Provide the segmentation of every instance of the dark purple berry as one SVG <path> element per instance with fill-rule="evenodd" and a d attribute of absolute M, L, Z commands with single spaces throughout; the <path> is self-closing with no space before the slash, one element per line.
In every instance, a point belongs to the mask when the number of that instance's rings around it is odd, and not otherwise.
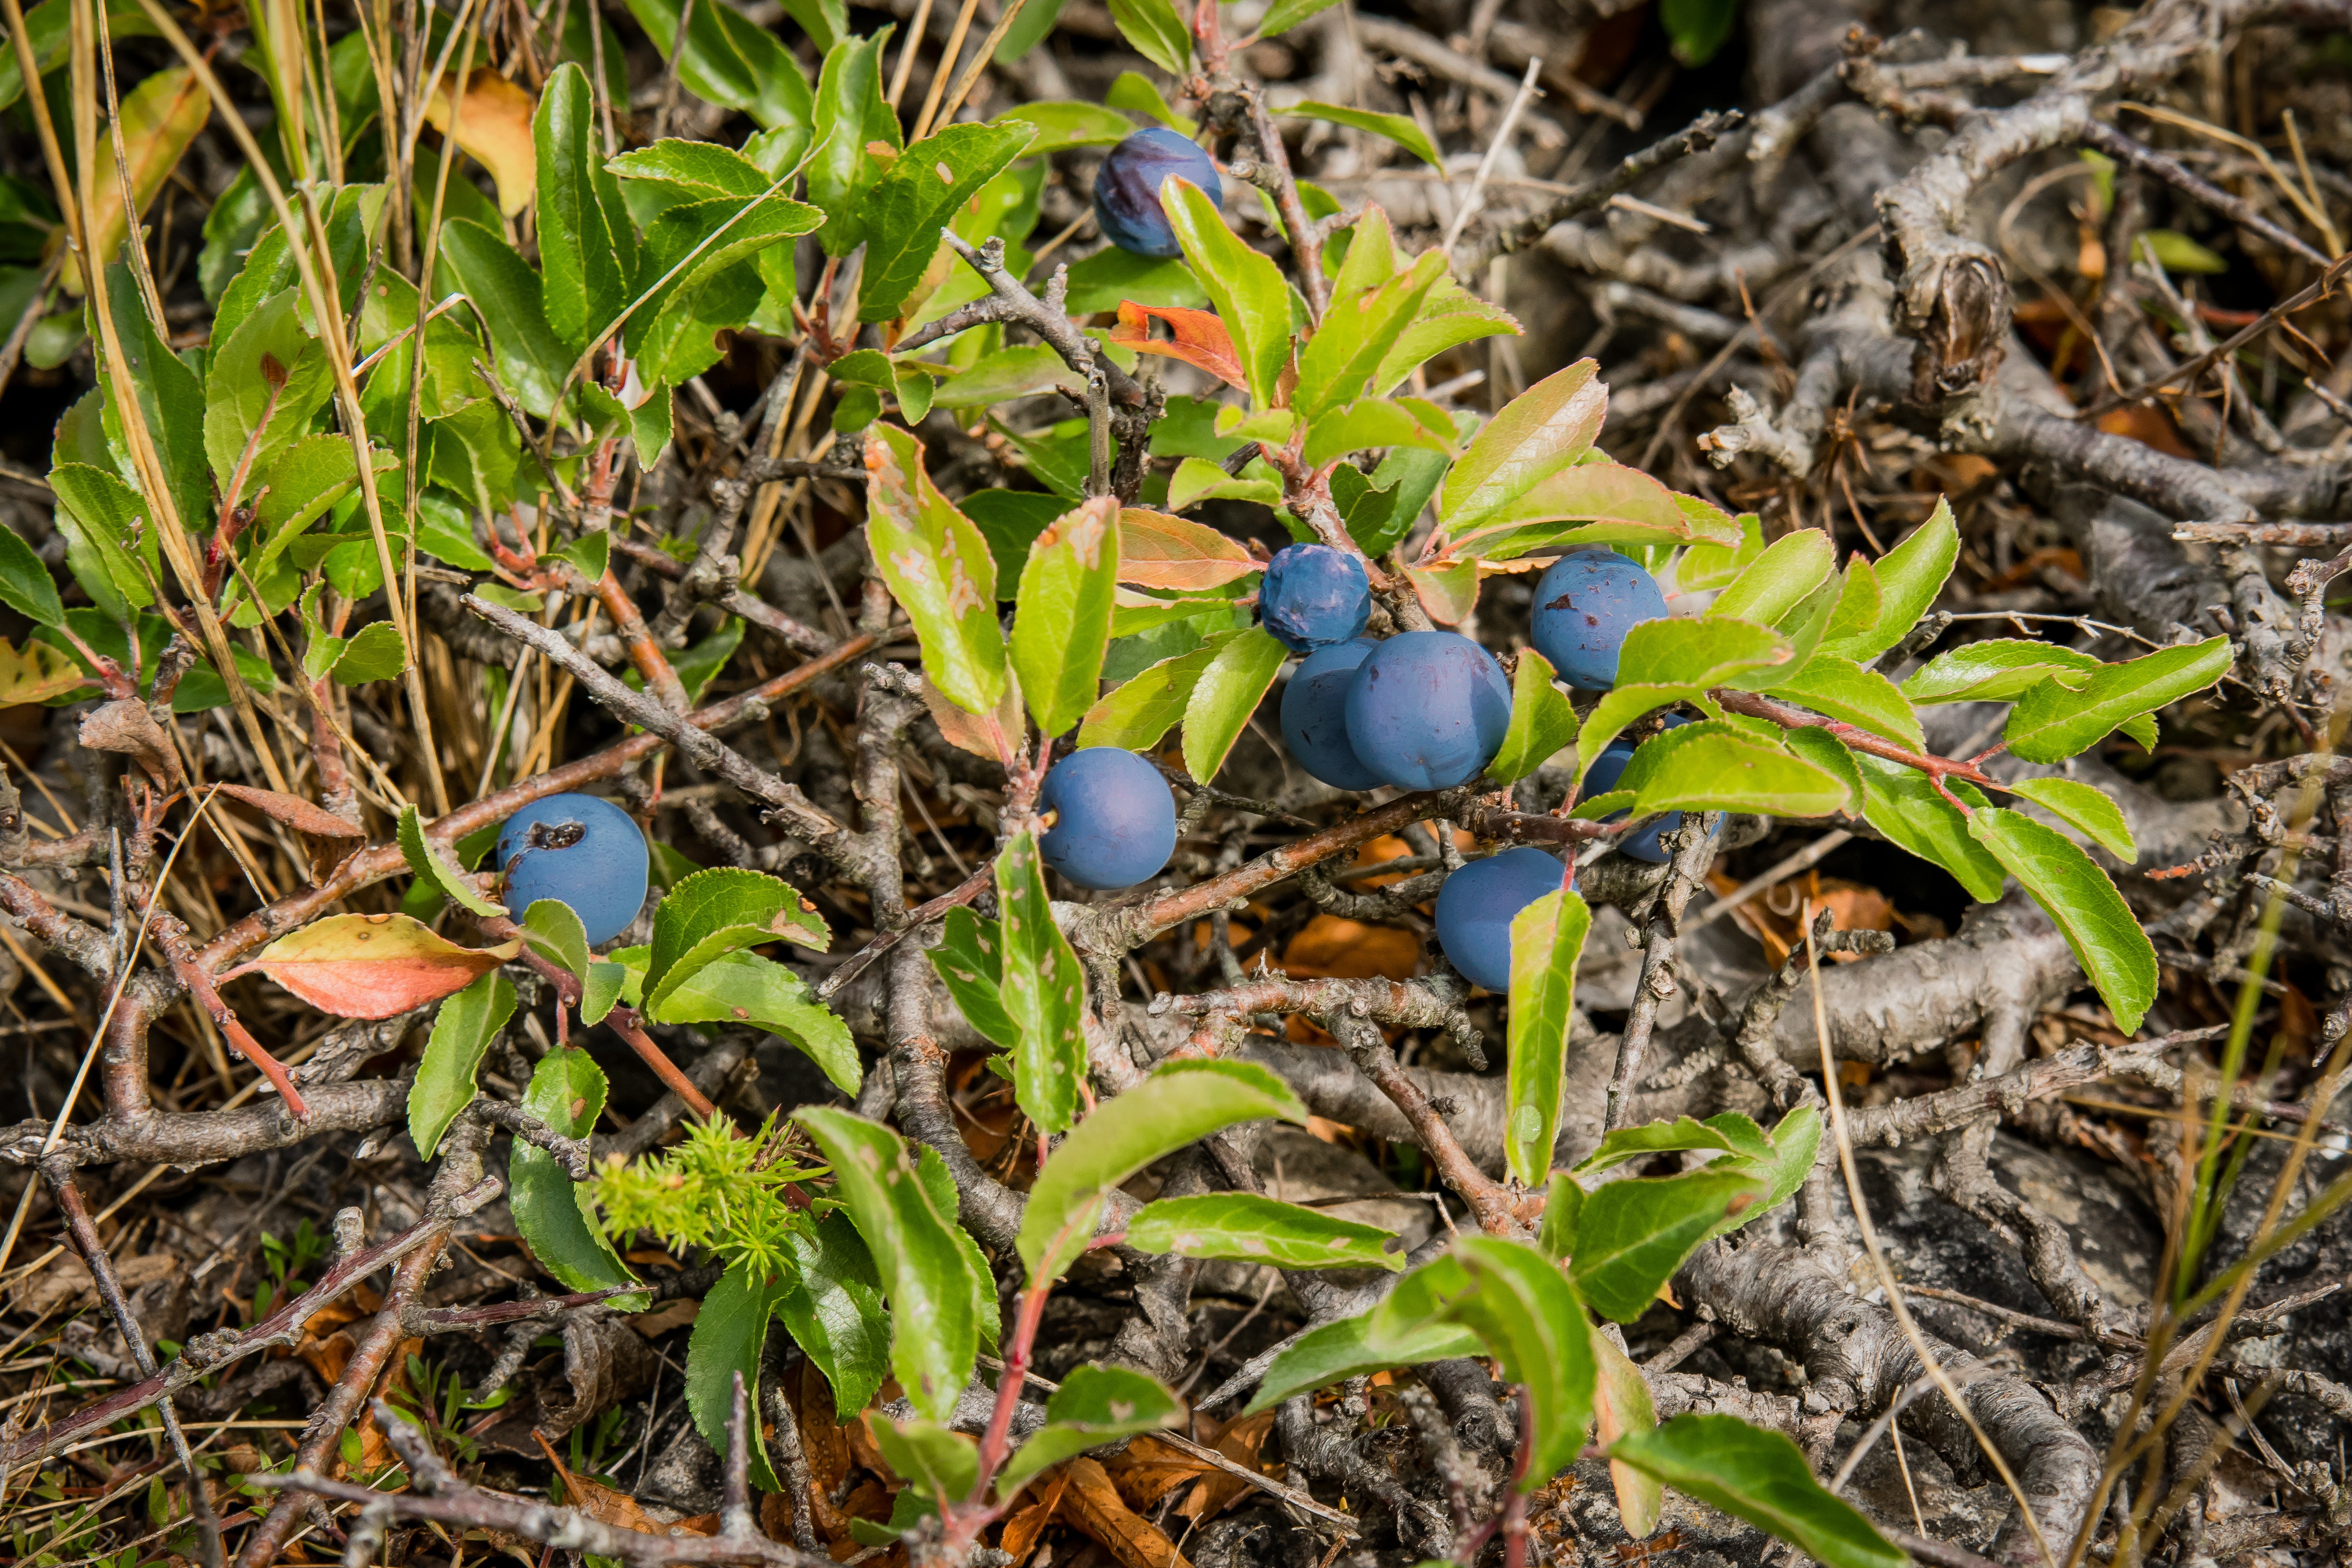
<path fill-rule="evenodd" d="M 1184 177 L 1222 207 L 1222 185 L 1213 161 L 1197 144 L 1170 129 L 1153 127 L 1135 132 L 1111 150 L 1101 163 L 1095 184 L 1095 209 L 1103 234 L 1113 245 L 1135 254 L 1162 259 L 1181 257 L 1181 248 L 1161 206 L 1160 184 L 1171 176 Z"/>
<path fill-rule="evenodd" d="M 637 824 L 613 802 L 583 794 L 562 794 L 542 799 L 520 810 L 502 826 L 496 848 L 497 862 L 505 878 L 504 900 L 519 921 L 533 902 L 551 899 L 569 906 L 582 921 L 589 944 L 600 944 L 618 935 L 633 923 L 645 901 L 650 854 Z"/>
<path fill-rule="evenodd" d="M 1294 759 L 1313 777 L 1332 787 L 1346 790 L 1368 790 L 1382 780 L 1358 757 L 1349 741 L 1346 722 L 1346 700 L 1360 665 L 1380 645 L 1371 638 L 1358 637 L 1317 650 L 1291 675 L 1282 700 L 1280 721 L 1285 741 Z"/>

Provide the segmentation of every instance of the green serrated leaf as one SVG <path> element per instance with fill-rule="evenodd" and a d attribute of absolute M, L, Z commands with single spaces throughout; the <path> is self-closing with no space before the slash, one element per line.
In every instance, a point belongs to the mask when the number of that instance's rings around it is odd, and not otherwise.
<path fill-rule="evenodd" d="M 1612 1181 L 1589 1195 L 1581 1207 L 1570 1273 L 1580 1295 L 1604 1316 L 1623 1324 L 1638 1319 L 1688 1256 L 1717 1231 L 1720 1222 L 1765 1195 L 1765 1185 L 1748 1171 L 1717 1172 L 1712 1168 L 1673 1176 Z"/>
<path fill-rule="evenodd" d="M 1724 1415 L 1684 1415 L 1649 1432 L 1630 1432 L 1612 1445 L 1611 1456 L 1706 1504 L 1749 1521 L 1832 1568 L 1906 1568 L 1909 1557 L 1881 1536 L 1862 1514 L 1830 1492 L 1812 1474 L 1800 1448 L 1788 1437 Z"/>
<path fill-rule="evenodd" d="M 1253 403 L 1259 409 L 1274 408 L 1279 402 L 1277 384 L 1290 356 L 1292 324 L 1291 291 L 1273 260 L 1246 246 L 1228 226 L 1219 205 L 1188 181 L 1173 176 L 1160 185 L 1160 203 L 1195 278 L 1206 291 L 1240 358 Z M 1140 3 L 1165 5 L 1167 0 L 1137 0 Z"/>
<path fill-rule="evenodd" d="M 953 124 L 905 149 L 864 194 L 866 253 L 859 320 L 872 323 L 899 315 L 941 244 L 940 233 L 959 208 L 1024 150 L 1034 132 L 1033 126 L 1017 121 L 996 124 Z"/>
<path fill-rule="evenodd" d="M 1016 1102 L 1043 1131 L 1066 1131 L 1076 1120 L 1087 1067 L 1083 1025 L 1086 993 L 1084 971 L 1072 946 L 1054 921 L 1042 860 L 1033 833 L 1016 833 L 998 855 L 995 866 L 1001 949 L 1000 1004 L 1017 1034 L 1013 1047 Z"/>
<path fill-rule="evenodd" d="M 525 912 L 522 927 L 526 945 L 541 958 L 580 979 L 584 986 L 590 963 L 590 952 L 583 921 L 569 905 L 554 899 L 535 900 Z"/>
<path fill-rule="evenodd" d="M 1223 642 L 1192 687 L 1186 700 L 1182 745 L 1186 769 L 1197 782 L 1212 781 L 1272 685 L 1289 654 L 1264 626 L 1253 626 Z"/>
<path fill-rule="evenodd" d="M 451 1122 L 477 1094 L 477 1070 L 488 1044 L 501 1033 L 517 1003 L 515 988 L 494 971 L 441 1002 L 407 1101 L 408 1127 L 420 1159 L 430 1160 Z"/>
<path fill-rule="evenodd" d="M 1146 1253 L 1259 1262 L 1285 1268 L 1378 1268 L 1400 1272 L 1405 1266 L 1401 1253 L 1385 1250 L 1396 1234 L 1255 1194 L 1227 1193 L 1158 1200 L 1146 1205 L 1127 1224 L 1127 1244 Z"/>
<path fill-rule="evenodd" d="M 890 593 L 908 613 L 923 649 L 925 674 L 945 697 L 969 712 L 982 714 L 992 710 L 1005 689 L 1006 649 L 995 616 L 996 565 L 984 535 L 939 491 L 925 470 L 921 445 L 903 431 L 877 424 L 866 437 L 869 547 Z"/>
<path fill-rule="evenodd" d="M 1084 1250 L 1108 1192 L 1150 1163 L 1219 1129 L 1237 1122 L 1271 1118 L 1305 1122 L 1305 1108 L 1281 1079 L 1255 1065 L 1220 1059 L 1189 1059 L 1164 1064 L 1141 1083 L 1101 1105 L 1052 1153 L 1030 1193 L 1016 1245 L 1034 1282 L 1057 1279 Z"/>
<path fill-rule="evenodd" d="M 1549 376 L 1517 396 L 1483 426 L 1445 478 L 1437 505 L 1440 522 L 1457 537 L 1503 517 L 1508 509 L 1538 484 L 1576 462 L 1597 437 L 1606 412 L 1607 389 L 1597 378 L 1597 363 L 1586 358 Z"/>
<path fill-rule="evenodd" d="M 1564 747 L 1577 740 L 1578 718 L 1565 695 L 1554 683 L 1554 669 L 1538 651 L 1532 647 L 1521 649 L 1515 672 L 1512 714 L 1501 748 L 1486 770 L 1495 783 L 1507 784 L 1529 774 Z"/>
<path fill-rule="evenodd" d="M 1709 618 L 1737 618 L 1765 626 L 1777 626 L 1832 577 L 1835 563 L 1835 548 L 1828 534 L 1817 529 L 1800 528 L 1769 545 L 1717 595 L 1706 613 Z"/>
<path fill-rule="evenodd" d="M 1905 695 L 1886 678 L 1847 658 L 1817 651 L 1798 671 L 1772 689 L 1777 695 L 1917 752 L 1926 745 L 1920 721 Z"/>
<path fill-rule="evenodd" d="M 782 1283 L 773 1308 L 794 1341 L 817 1366 L 834 1393 L 836 1420 L 845 1425 L 868 1405 L 889 1372 L 890 1324 L 873 1258 L 847 1214 L 837 1209 L 824 1215 L 813 1227 L 790 1231 L 785 1241 L 797 1269 L 797 1278 Z"/>
<path fill-rule="evenodd" d="M 1302 1334 L 1273 1358 L 1243 1415 L 1249 1415 L 1272 1408 L 1293 1395 L 1323 1388 L 1350 1377 L 1397 1366 L 1421 1364 L 1480 1353 L 1484 1344 L 1476 1333 L 1456 1323 L 1436 1323 L 1375 1346 L 1369 1333 L 1370 1312 L 1323 1324 Z"/>
<path fill-rule="evenodd" d="M 2031 763 L 2055 763 L 2084 752 L 2126 721 L 2210 688 L 2228 674 L 2235 657 L 2229 637 L 2217 636 L 2203 641 L 2165 648 L 2120 663 L 2105 665 L 2076 689 L 2049 679 L 2022 693 L 2003 731 L 2003 741 L 2014 754 Z"/>
<path fill-rule="evenodd" d="M 727 953 L 782 940 L 824 952 L 831 933 L 811 904 L 791 885 L 765 873 L 730 867 L 701 870 L 677 882 L 656 908 L 646 990 L 646 1007 L 659 1017 L 665 999 L 701 968 Z"/>
<path fill-rule="evenodd" d="M 1997 638 L 1970 643 L 1936 657 L 1903 681 L 1902 691 L 1915 705 L 1966 701 L 2012 700 L 2045 679 L 2055 679 L 2063 685 L 2078 688 L 2088 676 L 2105 667 L 2095 656 L 2054 644 L 2028 639 Z"/>
<path fill-rule="evenodd" d="M 983 920 L 966 908 L 950 909 L 944 920 L 941 940 L 927 955 L 967 1022 L 992 1043 L 1010 1050 L 1020 1039 L 1019 1027 L 1004 1010 L 1001 994 L 1002 940 L 997 922 Z"/>
<path fill-rule="evenodd" d="M 404 806 L 396 828 L 396 837 L 404 858 L 413 874 L 442 895 L 478 916 L 503 916 L 509 912 L 507 907 L 480 896 L 467 876 L 442 856 L 424 835 L 419 809 L 412 804 Z"/>
<path fill-rule="evenodd" d="M 730 1267 L 704 1298 L 689 1338 L 685 1382 L 688 1408 L 699 1435 L 721 1453 L 727 1450 L 734 1377 L 740 1373 L 747 1391 L 747 1452 L 749 1479 L 764 1491 L 784 1491 L 767 1457 L 756 1392 L 768 1324 L 787 1288 L 782 1279 L 766 1279 L 740 1262 Z"/>
<path fill-rule="evenodd" d="M 1009 653 L 1023 697 L 1043 736 L 1059 736 L 1079 721 L 1098 700 L 1100 672 L 1109 637 L 1118 568 L 1118 537 L 1116 498 L 1106 497 L 1086 501 L 1048 526 L 1033 541 L 1020 583 Z"/>
<path fill-rule="evenodd" d="M 1864 819 L 1889 841 L 1948 871 L 1979 903 L 1998 900 L 2007 877 L 2000 861 L 1971 836 L 1963 811 L 1939 795 L 1926 775 L 1914 769 L 1862 753 L 1852 754 L 1863 788 L 1861 804 Z M 1961 804 L 1973 809 L 1985 804 L 1985 797 L 1966 783 L 1954 781 L 1947 786 Z"/>
<path fill-rule="evenodd" d="M 2077 780 L 2059 778 L 2019 779 L 2006 785 L 2007 792 L 2035 804 L 2080 831 L 2126 865 L 2137 860 L 2137 847 L 2128 823 L 2118 805 L 2105 792 Z"/>
<path fill-rule="evenodd" d="M 1045 1424 L 1005 1461 L 995 1484 L 1000 1505 L 1013 1497 L 1029 1480 L 1052 1465 L 1119 1437 L 1176 1426 L 1182 1420 L 1182 1405 L 1155 1377 L 1129 1368 L 1088 1363 L 1072 1371 L 1048 1401 Z"/>
<path fill-rule="evenodd" d="M 1342 125 L 1378 135 L 1400 144 L 1433 167 L 1443 167 L 1443 159 L 1426 132 L 1411 117 L 1310 100 L 1295 104 L 1279 111 L 1285 117 L 1311 119 Z M 1262 28 L 1261 33 L 1269 37 L 1275 28 Z M 1295 23 L 1286 20 L 1285 27 Z"/>
<path fill-rule="evenodd" d="M 1192 42 L 1190 27 L 1171 0 L 1109 0 L 1112 18 L 1122 37 L 1146 58 L 1180 80 L 1189 72 Z"/>
<path fill-rule="evenodd" d="M 1643 743 L 1620 776 L 1618 788 L 1634 793 L 1633 815 L 1691 809 L 1756 812 L 1786 816 L 1822 816 L 1843 811 L 1850 803 L 1846 785 L 1835 775 L 1799 757 L 1777 742 L 1723 721 L 1705 721 L 1673 729 Z"/>
<path fill-rule="evenodd" d="M 2014 811 L 1985 806 L 1971 812 L 1969 830 L 2019 881 L 2058 926 L 2078 962 L 2126 1035 L 2137 1030 L 2156 996 L 2158 980 L 2158 959 L 2147 933 L 2106 874 L 2078 846 L 2053 828 Z"/>
<path fill-rule="evenodd" d="M 837 1176 L 836 1194 L 871 1252 L 888 1297 L 892 1331 L 892 1368 L 917 1411 L 934 1420 L 947 1419 L 971 1376 L 978 1351 L 981 1322 L 977 1285 L 955 1226 L 955 1212 L 938 1207 L 906 1145 L 894 1131 L 844 1110 L 804 1106 L 792 1115 L 814 1138 Z"/>
<path fill-rule="evenodd" d="M 1564 889 L 1536 900 L 1514 916 L 1510 928 L 1509 1035 L 1505 1151 L 1510 1171 L 1522 1184 L 1532 1188 L 1548 1180 L 1559 1123 L 1561 1089 L 1572 1020 L 1576 968 L 1592 917 L 1580 894 Z"/>
<path fill-rule="evenodd" d="M 518 1228 L 539 1264 L 576 1291 L 591 1291 L 635 1283 L 635 1279 L 598 1225 L 587 1187 L 574 1183 L 554 1156 L 518 1138 L 509 1165 L 509 1203 Z M 584 1049 L 560 1047 L 541 1058 L 524 1095 L 523 1110 L 563 1137 L 584 1138 L 592 1131 L 606 1100 L 605 1075 Z M 642 1311 L 651 1298 L 639 1294 L 613 1299 L 607 1305 L 619 1311 Z"/>
<path fill-rule="evenodd" d="M 1077 744 L 1080 749 L 1104 744 L 1139 752 L 1152 748 L 1185 713 L 1193 690 L 1221 651 L 1243 632 L 1239 628 L 1205 634 L 1197 647 L 1152 664 L 1108 693 L 1089 710 L 1078 732 Z"/>
<path fill-rule="evenodd" d="M 811 1058 L 841 1092 L 855 1096 L 863 1078 L 861 1064 L 847 1025 L 815 998 L 803 980 L 785 965 L 752 953 L 730 951 L 669 986 L 654 1016 L 665 1024 L 716 1023 L 746 1025 L 783 1037 Z"/>
<path fill-rule="evenodd" d="M 1823 639 L 1822 649 L 1865 664 L 1895 645 L 1932 609 L 1958 558 L 1960 539 L 1948 500 L 1939 499 L 1928 520 L 1872 566 L 1881 598 L 1879 615 L 1869 632 Z"/>

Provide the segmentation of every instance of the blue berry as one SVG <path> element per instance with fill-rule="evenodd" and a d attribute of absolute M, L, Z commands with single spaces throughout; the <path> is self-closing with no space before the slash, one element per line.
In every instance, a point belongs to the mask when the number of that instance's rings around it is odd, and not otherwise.
<path fill-rule="evenodd" d="M 1103 235 L 1115 246 L 1135 254 L 1163 259 L 1181 257 L 1181 248 L 1161 206 L 1161 183 L 1171 176 L 1183 177 L 1198 187 L 1222 208 L 1222 186 L 1213 161 L 1198 145 L 1171 129 L 1153 127 L 1135 132 L 1111 150 L 1100 166 L 1095 184 L 1095 208 Z"/>
<path fill-rule="evenodd" d="M 1364 660 L 1349 691 L 1346 707 L 1348 734 L 1357 756 L 1384 782 L 1399 788 L 1426 790 L 1449 788 L 1476 776 L 1499 748 L 1509 725 L 1511 688 L 1494 657 L 1473 640 L 1449 631 L 1410 632 L 1385 640 Z"/>
<path fill-rule="evenodd" d="M 628 815 L 610 801 L 582 794 L 560 794 L 518 810 L 501 827 L 496 848 L 498 864 L 506 878 L 504 900 L 519 920 L 533 902 L 551 899 L 569 906 L 581 920 L 590 944 L 604 943 L 628 928 L 639 912 L 647 891 L 648 851 L 642 831 Z"/>
<path fill-rule="evenodd" d="M 1345 702 L 1360 665 L 1380 645 L 1371 638 L 1358 637 L 1318 649 L 1308 657 L 1290 677 L 1281 705 L 1280 720 L 1284 739 L 1294 759 L 1316 780 L 1342 790 L 1368 790 L 1382 780 L 1357 756 L 1348 736 Z"/>
<path fill-rule="evenodd" d="M 1664 864 L 1670 857 L 1661 843 L 1662 836 L 1681 827 L 1683 814 L 1676 811 L 1661 814 L 1653 823 L 1632 835 L 1622 837 L 1615 842 L 1619 854 L 1649 864 Z M 1581 792 L 1582 798 L 1590 798 L 1613 790 L 1637 749 L 1634 742 L 1622 738 L 1611 741 L 1587 774 Z M 1668 730 L 1693 721 L 1685 716 L 1670 715 L 1664 722 Z M 1601 819 L 1607 822 L 1623 821 L 1629 814 L 1621 810 Z M 1715 832 L 1721 833 L 1719 821 Z"/>
<path fill-rule="evenodd" d="M 1171 792 L 1160 772 L 1139 755 L 1110 747 L 1094 747 L 1076 752 L 1053 766 L 1043 784 L 1038 798 L 1039 811 L 1057 813 L 1055 822 L 1039 842 L 1045 861 L 1076 885 L 1093 889 L 1124 889 L 1156 876 L 1168 863 L 1176 843 L 1176 817 Z"/>
<path fill-rule="evenodd" d="M 1570 686 L 1586 690 L 1609 690 L 1616 683 L 1620 648 L 1634 624 L 1667 616 L 1664 596 L 1654 578 L 1634 562 L 1607 550 L 1582 550 L 1564 556 L 1545 572 L 1537 587 L 1530 636 L 1536 647 Z"/>
<path fill-rule="evenodd" d="M 1532 847 L 1521 847 L 1468 864 L 1446 878 L 1434 905 L 1435 928 L 1440 946 L 1454 967 L 1470 981 L 1491 991 L 1507 992 L 1509 984 L 1512 921 L 1528 904 L 1562 886 L 1566 867 L 1559 858 Z"/>
<path fill-rule="evenodd" d="M 1323 544 L 1292 544 L 1275 553 L 1265 571 L 1257 603 L 1265 629 L 1293 652 L 1307 653 L 1353 638 L 1361 633 L 1370 616 L 1370 601 L 1368 576 L 1359 557 Z"/>

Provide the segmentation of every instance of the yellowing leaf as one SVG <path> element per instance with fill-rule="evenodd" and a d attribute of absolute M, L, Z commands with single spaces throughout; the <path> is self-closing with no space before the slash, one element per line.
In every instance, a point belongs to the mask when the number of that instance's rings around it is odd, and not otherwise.
<path fill-rule="evenodd" d="M 487 950 L 468 950 L 448 942 L 412 917 L 397 914 L 329 916 L 279 938 L 250 961 L 219 976 L 222 982 L 257 971 L 320 1011 L 344 1017 L 385 1018 L 454 994 L 517 955 L 522 943 L 512 941 Z"/>
<path fill-rule="evenodd" d="M 89 685 L 89 679 L 68 655 L 47 643 L 27 643 L 20 651 L 0 639 L 0 707 L 45 702 Z"/>
<path fill-rule="evenodd" d="M 425 109 L 427 121 L 447 136 L 455 118 L 454 138 L 460 148 L 489 171 L 497 186 L 501 214 L 515 218 L 532 202 L 537 176 L 532 125 L 535 102 L 529 92 L 487 67 L 475 69 L 453 107 L 449 77 L 436 86 Z"/>
<path fill-rule="evenodd" d="M 121 100 L 121 122 L 124 157 L 131 180 L 131 205 L 142 214 L 210 114 L 210 102 L 202 86 L 187 68 L 173 68 L 148 77 Z M 122 189 L 109 131 L 100 131 L 99 164 L 92 185 L 90 252 L 110 262 L 128 232 Z M 66 268 L 60 279 L 70 293 L 80 295 L 86 286 L 78 267 Z M 55 243 L 62 245 L 64 230 L 59 227 Z"/>
<path fill-rule="evenodd" d="M 1210 589 L 1261 570 L 1263 565 L 1239 542 L 1213 529 L 1169 514 L 1130 507 L 1120 512 L 1118 522 L 1119 581 L 1143 587 L 1187 592 Z"/>

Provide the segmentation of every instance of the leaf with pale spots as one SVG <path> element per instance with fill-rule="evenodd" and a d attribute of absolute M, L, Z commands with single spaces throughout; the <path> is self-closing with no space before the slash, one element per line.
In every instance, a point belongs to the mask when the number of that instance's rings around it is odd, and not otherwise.
<path fill-rule="evenodd" d="M 513 959 L 522 948 L 519 940 L 483 950 L 466 949 L 446 940 L 409 915 L 394 914 L 328 916 L 277 940 L 249 962 L 218 976 L 221 982 L 258 972 L 314 1007 L 336 1016 L 381 1019 L 436 1001 L 465 988 L 481 975 Z"/>
<path fill-rule="evenodd" d="M 1054 921 L 1036 839 L 1026 831 L 1015 835 L 997 858 L 995 871 L 1002 950 L 998 1000 L 1018 1035 L 1012 1051 L 1016 1102 L 1034 1123 L 1046 1132 L 1066 1131 L 1076 1118 L 1087 1062 L 1083 1022 L 1086 991 L 1083 971 L 1074 949 Z"/>
<path fill-rule="evenodd" d="M 1176 1397 L 1153 1376 L 1129 1368 L 1087 1363 L 1070 1372 L 1047 1403 L 1046 1423 L 1007 1459 L 998 1476 L 996 1494 L 1000 1500 L 1011 1499 L 1034 1476 L 1053 1465 L 1115 1439 L 1179 1426 L 1184 1411 Z"/>
<path fill-rule="evenodd" d="M 921 446 L 910 434 L 877 423 L 866 437 L 868 546 L 884 581 L 913 623 L 929 679 L 950 701 L 973 714 L 993 710 L 1006 686 L 1006 647 L 996 616 L 996 566 L 985 537 L 933 484 L 925 468 Z"/>

